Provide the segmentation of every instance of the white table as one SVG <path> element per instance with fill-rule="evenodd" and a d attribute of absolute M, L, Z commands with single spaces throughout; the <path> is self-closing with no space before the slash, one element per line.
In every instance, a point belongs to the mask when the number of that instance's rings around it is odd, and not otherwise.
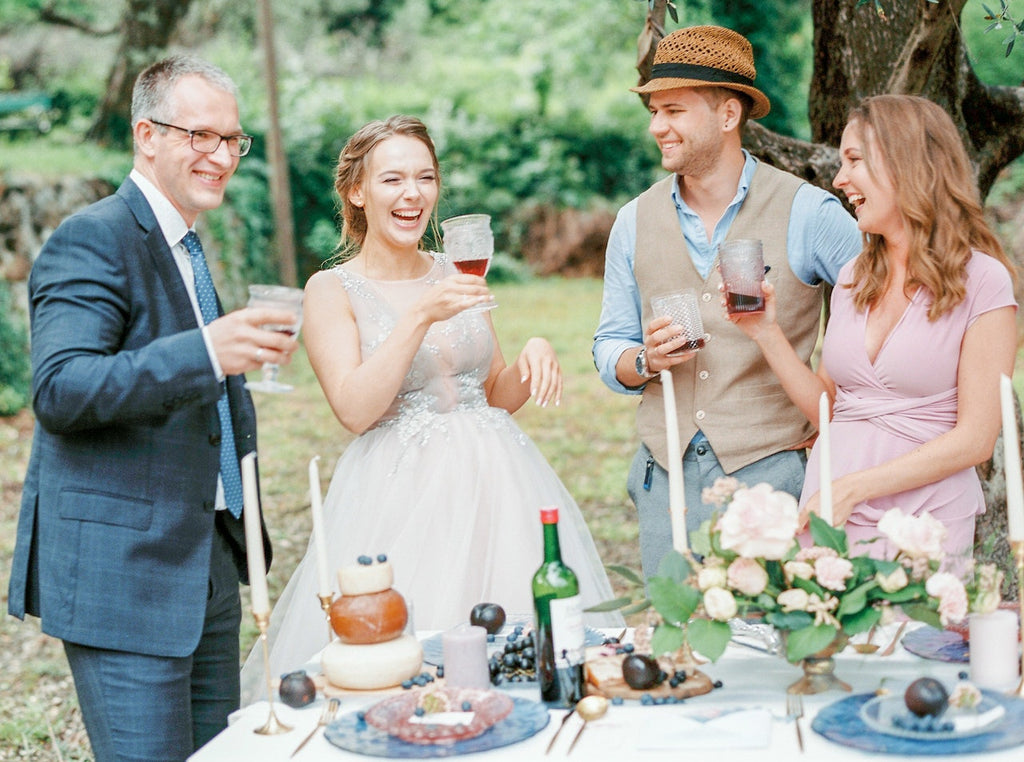
<path fill-rule="evenodd" d="M 688 747 L 669 749 L 641 749 L 643 733 L 649 734 L 663 721 L 670 729 L 675 718 L 705 714 L 714 709 L 759 708 L 771 712 L 770 734 L 760 737 L 766 744 L 756 748 L 737 748 L 743 737 L 723 732 L 713 748 L 690 749 L 699 762 L 800 759 L 793 723 L 785 718 L 785 688 L 801 674 L 799 668 L 782 659 L 732 644 L 718 663 L 700 667 L 711 679 L 723 681 L 723 687 L 679 705 L 641 706 L 635 701 L 611 707 L 605 717 L 590 724 L 572 754 L 572 759 L 629 761 L 634 759 L 679 760 Z M 275 702 L 278 719 L 295 727 L 291 732 L 273 736 L 256 735 L 253 731 L 267 722 L 267 703 L 259 702 L 234 713 L 230 726 L 190 758 L 194 762 L 271 762 L 288 760 L 293 750 L 316 724 L 323 705 L 323 698 L 299 711 Z M 884 675 L 888 685 L 905 684 L 920 676 L 934 676 L 951 688 L 967 665 L 923 659 L 898 648 L 891 656 L 862 655 L 848 648 L 836 658 L 836 674 L 851 685 L 854 693 L 874 692 Z M 811 730 L 811 722 L 819 709 L 850 694 L 835 691 L 804 697 L 805 717 L 802 723 L 806 759 L 853 760 L 908 759 L 900 756 L 871 754 L 834 743 Z M 564 710 L 551 710 L 551 722 L 535 736 L 518 744 L 468 756 L 473 759 L 504 760 L 540 760 L 548 743 L 559 726 Z M 324 739 L 321 731 L 293 758 L 300 762 L 336 762 L 374 759 L 339 749 Z M 965 762 L 1020 762 L 1024 757 L 1024 746 L 995 752 L 938 757 Z M 575 716 L 569 720 L 548 758 L 563 758 L 581 722 Z M 380 694 L 343 698 L 341 713 L 359 711 L 379 700 Z M 887 644 L 895 629 L 877 633 L 876 642 Z M 515 694 L 538 699 L 535 686 Z"/>

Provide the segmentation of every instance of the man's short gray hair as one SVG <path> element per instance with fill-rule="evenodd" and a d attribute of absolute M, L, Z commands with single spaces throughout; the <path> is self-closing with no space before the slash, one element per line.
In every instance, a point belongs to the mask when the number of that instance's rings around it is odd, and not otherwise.
<path fill-rule="evenodd" d="M 174 117 L 170 96 L 174 87 L 181 78 L 192 75 L 200 76 L 213 86 L 229 93 L 237 100 L 238 96 L 237 87 L 231 78 L 220 68 L 198 57 L 187 55 L 175 55 L 153 64 L 143 71 L 137 78 L 133 89 L 131 111 L 131 123 L 133 128 L 140 119 L 153 119 L 161 121 L 171 121 Z"/>

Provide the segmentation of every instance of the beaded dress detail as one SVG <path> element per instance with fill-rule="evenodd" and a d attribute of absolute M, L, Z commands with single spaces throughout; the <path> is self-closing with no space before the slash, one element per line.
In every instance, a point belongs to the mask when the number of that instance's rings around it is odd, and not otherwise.
<path fill-rule="evenodd" d="M 417 630 L 447 629 L 468 619 L 471 608 L 478 602 L 497 602 L 510 613 L 532 617 L 531 577 L 544 559 L 539 509 L 552 504 L 560 507 L 559 535 L 564 560 L 578 575 L 584 607 L 613 597 L 611 586 L 580 510 L 540 451 L 505 410 L 488 406 L 483 387 L 493 355 L 493 335 L 482 313 L 463 313 L 430 327 L 394 402 L 373 427 L 350 443 L 339 459 L 323 504 L 330 571 L 354 563 L 359 555 L 386 553 L 394 567 L 396 589 L 409 601 Z M 271 620 L 271 674 L 276 676 L 300 666 L 326 644 L 326 627 L 317 596 L 316 563 L 311 545 L 275 606 Z M 333 270 L 345 288 L 356 319 L 364 358 L 373 354 L 393 329 L 400 315 L 414 305 L 423 292 L 456 269 L 437 253 L 431 270 L 422 278 L 399 281 L 372 281 L 342 264 Z M 248 689 L 247 671 L 262 674 L 262 655 L 255 648 L 243 671 L 243 689 Z M 623 622 L 619 614 L 585 615 L 593 626 L 615 626 Z"/>

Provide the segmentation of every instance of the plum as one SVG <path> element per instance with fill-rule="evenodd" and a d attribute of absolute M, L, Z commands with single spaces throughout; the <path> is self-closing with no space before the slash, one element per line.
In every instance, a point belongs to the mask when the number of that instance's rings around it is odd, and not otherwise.
<path fill-rule="evenodd" d="M 929 716 L 934 717 L 940 716 L 946 710 L 948 699 L 948 693 L 942 683 L 932 677 L 922 677 L 912 682 L 905 691 L 904 699 L 907 709 L 919 717 Z"/>
<path fill-rule="evenodd" d="M 484 627 L 489 634 L 496 634 L 500 631 L 506 620 L 506 615 L 504 610 L 500 605 L 493 603 L 478 603 L 472 608 L 469 621 L 471 625 Z"/>
<path fill-rule="evenodd" d="M 622 671 L 625 682 L 634 690 L 647 690 L 658 684 L 663 673 L 657 662 L 651 657 L 646 655 L 633 653 L 627 656 L 622 663 Z"/>

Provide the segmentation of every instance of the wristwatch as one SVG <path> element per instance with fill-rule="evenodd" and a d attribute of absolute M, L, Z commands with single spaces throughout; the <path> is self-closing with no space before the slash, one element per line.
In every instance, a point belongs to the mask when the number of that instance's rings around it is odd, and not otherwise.
<path fill-rule="evenodd" d="M 645 379 L 652 379 L 656 374 L 650 371 L 647 364 L 646 347 L 644 346 L 638 352 L 635 359 L 635 372 L 641 377 Z"/>

